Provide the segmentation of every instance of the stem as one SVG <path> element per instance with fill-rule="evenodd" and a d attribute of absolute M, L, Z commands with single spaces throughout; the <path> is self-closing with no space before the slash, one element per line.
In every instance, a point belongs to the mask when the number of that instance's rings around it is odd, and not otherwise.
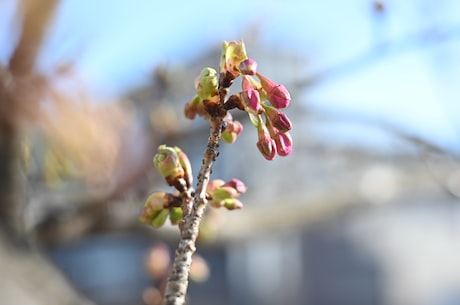
<path fill-rule="evenodd" d="M 180 305 L 184 304 L 188 285 L 188 279 L 192 256 L 196 249 L 195 243 L 199 233 L 199 226 L 207 204 L 206 195 L 206 191 L 210 178 L 212 166 L 216 159 L 219 153 L 218 149 L 221 136 L 221 130 L 223 122 L 223 118 L 219 117 L 213 117 L 210 121 L 210 135 L 208 141 L 207 147 L 204 153 L 202 166 L 198 175 L 198 182 L 197 187 L 193 201 L 193 205 L 190 211 L 184 218 L 184 222 L 180 227 L 181 234 L 179 244 L 175 254 L 175 258 L 165 291 L 164 302 L 165 305 Z"/>

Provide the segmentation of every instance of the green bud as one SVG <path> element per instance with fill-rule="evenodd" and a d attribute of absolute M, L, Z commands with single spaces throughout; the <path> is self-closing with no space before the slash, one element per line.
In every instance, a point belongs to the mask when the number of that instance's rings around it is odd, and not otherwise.
<path fill-rule="evenodd" d="M 209 203 L 212 207 L 217 208 L 219 208 L 223 206 L 224 205 L 224 201 L 222 200 L 218 201 L 220 200 L 211 200 Z"/>
<path fill-rule="evenodd" d="M 151 223 L 152 226 L 158 228 L 162 226 L 165 222 L 169 214 L 169 210 L 167 209 L 162 209 L 156 213 Z"/>
<path fill-rule="evenodd" d="M 193 182 L 192 169 L 190 161 L 186 154 L 178 147 L 174 147 L 174 148 L 179 158 L 179 162 L 184 172 L 184 178 L 186 181 L 188 187 L 190 187 L 191 186 Z"/>
<path fill-rule="evenodd" d="M 222 49 L 222 53 L 220 65 L 220 73 L 229 73 L 233 75 L 233 77 L 237 77 L 240 73 L 239 67 L 241 62 L 247 58 L 247 54 L 243 40 L 239 42 L 233 41 L 231 42 L 224 42 Z"/>
<path fill-rule="evenodd" d="M 223 206 L 229 210 L 240 209 L 244 206 L 243 205 L 238 199 L 234 198 L 223 199 Z"/>
<path fill-rule="evenodd" d="M 169 215 L 171 224 L 175 225 L 175 224 L 179 223 L 180 220 L 182 220 L 183 214 L 182 208 L 178 207 L 174 207 L 169 210 Z"/>
<path fill-rule="evenodd" d="M 238 196 L 239 194 L 236 189 L 233 188 L 229 186 L 223 186 L 211 193 L 212 199 L 218 201 L 230 198 L 234 198 Z"/>
<path fill-rule="evenodd" d="M 199 79 L 199 83 L 197 87 L 197 93 L 200 98 L 204 100 L 209 100 L 213 96 L 217 95 L 218 93 L 218 75 L 216 70 L 212 68 L 208 67 L 202 70 Z"/>
<path fill-rule="evenodd" d="M 165 204 L 166 204 L 167 200 L 166 194 L 163 192 L 156 192 L 149 195 L 149 196 L 146 200 L 142 209 L 139 217 L 139 221 L 143 223 L 150 223 L 157 214 L 163 209 Z"/>
<path fill-rule="evenodd" d="M 180 158 L 175 148 L 164 145 L 160 145 L 158 148 L 158 153 L 154 157 L 153 161 L 154 165 L 159 173 L 164 177 L 169 185 L 174 185 L 178 178 L 184 178 L 185 173 L 183 168 L 180 162 Z"/>
<path fill-rule="evenodd" d="M 225 181 L 221 179 L 216 179 L 208 183 L 207 188 L 207 192 L 211 194 L 213 192 L 218 189 L 223 185 L 225 184 Z"/>
<path fill-rule="evenodd" d="M 222 49 L 220 63 L 219 69 L 220 67 L 220 72 L 223 72 L 227 70 L 226 67 L 226 58 L 227 50 L 229 43 L 226 41 L 224 41 L 222 45 Z"/>

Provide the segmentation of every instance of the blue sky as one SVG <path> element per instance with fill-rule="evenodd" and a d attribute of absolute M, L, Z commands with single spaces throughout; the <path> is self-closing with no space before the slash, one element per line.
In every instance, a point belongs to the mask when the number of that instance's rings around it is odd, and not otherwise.
<path fill-rule="evenodd" d="M 337 113 L 388 123 L 449 150 L 460 151 L 460 54 L 460 34 L 442 42 L 401 49 L 391 50 L 409 35 L 424 32 L 436 35 L 460 26 L 460 3 L 453 0 L 438 1 L 418 0 L 397 1 L 386 0 L 386 12 L 377 18 L 373 15 L 371 1 L 361 0 L 293 1 L 234 0 L 226 6 L 224 2 L 200 1 L 190 2 L 175 0 L 157 2 L 145 0 L 128 1 L 92 0 L 64 0 L 60 5 L 54 24 L 39 57 L 38 69 L 45 73 L 52 73 L 51 68 L 57 63 L 75 60 L 77 70 L 90 90 L 97 95 L 113 96 L 146 82 L 153 68 L 158 64 L 181 65 L 224 40 L 240 39 L 246 28 L 259 26 L 259 42 L 268 47 L 286 50 L 305 57 L 306 77 L 335 66 L 365 52 L 380 42 L 390 42 L 389 52 L 344 76 L 322 82 L 302 94 L 307 106 L 318 111 Z M 0 30 L 0 61 L 5 62 L 16 36 L 5 30 Z M 345 127 L 334 131 L 325 131 L 354 141 L 361 140 L 359 133 L 343 134 Z M 2 1 L 0 5 L 0 13 L 11 17 L 12 1 Z M 8 18 L 0 18 L 0 29 L 8 29 Z"/>

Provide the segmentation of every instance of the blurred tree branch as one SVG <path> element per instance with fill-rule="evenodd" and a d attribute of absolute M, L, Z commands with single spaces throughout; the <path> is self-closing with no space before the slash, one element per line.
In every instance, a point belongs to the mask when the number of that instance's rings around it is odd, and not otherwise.
<path fill-rule="evenodd" d="M 30 245 L 28 237 L 24 233 L 23 221 L 24 191 L 24 183 L 19 142 L 23 121 L 31 118 L 27 116 L 34 111 L 40 99 L 40 88 L 35 86 L 44 84 L 35 81 L 41 77 L 35 75 L 34 66 L 36 57 L 58 0 L 40 1 L 29 0 L 20 2 L 22 17 L 22 31 L 19 43 L 14 52 L 8 66 L 0 69 L 0 108 L 2 112 L 0 116 L 0 182 L 0 251 L 0 263 L 2 274 L 0 281 L 0 294 L 3 302 L 10 304 L 34 304 L 38 305 L 63 304 L 92 304 L 79 296 L 64 278 L 62 274 L 39 252 Z"/>
<path fill-rule="evenodd" d="M 49 0 L 41 2 L 30 0 L 24 0 L 21 2 L 23 15 L 22 32 L 19 42 L 9 62 L 9 69 L 14 76 L 27 75 L 33 73 L 36 57 L 46 33 L 49 23 L 52 19 L 58 0 Z"/>
<path fill-rule="evenodd" d="M 1 72 L 0 101 L 0 107 L 3 111 L 0 117 L 0 136 L 1 146 L 0 171 L 2 183 L 1 195 L 0 222 L 4 228 L 14 236 L 23 231 L 22 212 L 22 207 L 25 200 L 18 195 L 23 194 L 18 183 L 20 169 L 19 150 L 19 144 L 20 124 L 29 108 L 35 108 L 39 98 L 34 91 L 25 93 L 22 90 L 32 90 L 34 86 L 29 86 L 28 82 L 34 81 L 33 72 L 35 60 L 40 45 L 45 33 L 46 28 L 52 14 L 57 1 L 53 0 L 41 5 L 35 1 L 25 1 L 21 3 L 24 12 L 21 37 L 7 68 Z"/>

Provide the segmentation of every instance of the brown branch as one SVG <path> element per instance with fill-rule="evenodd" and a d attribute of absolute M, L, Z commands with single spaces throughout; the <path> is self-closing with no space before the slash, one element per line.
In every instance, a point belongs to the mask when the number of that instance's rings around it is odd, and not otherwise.
<path fill-rule="evenodd" d="M 33 73 L 35 59 L 40 45 L 43 40 L 47 24 L 54 11 L 57 0 L 44 2 L 39 4 L 35 1 L 23 1 L 22 6 L 24 15 L 20 40 L 7 67 L 3 69 L 0 66 L 0 178 L 1 182 L 0 187 L 0 230 L 4 230 L 11 236 L 18 238 L 23 234 L 23 227 L 22 214 L 24 197 L 22 198 L 23 191 L 22 180 L 18 172 L 20 168 L 19 145 L 20 129 L 17 122 L 22 113 L 17 109 L 31 108 L 29 101 L 37 99 L 33 92 L 27 92 L 28 96 L 23 93 L 33 87 L 28 77 Z"/>
<path fill-rule="evenodd" d="M 206 192 L 212 170 L 212 166 L 219 154 L 219 145 L 223 124 L 223 117 L 227 114 L 223 106 L 229 88 L 233 81 L 234 77 L 228 74 L 221 73 L 219 80 L 219 96 L 220 104 L 213 105 L 213 113 L 210 120 L 210 134 L 205 152 L 203 157 L 202 166 L 198 175 L 197 189 L 196 189 L 191 210 L 189 205 L 191 201 L 187 195 L 192 193 L 190 189 L 184 197 L 184 221 L 180 225 L 181 236 L 178 247 L 175 254 L 175 258 L 171 272 L 167 282 L 164 299 L 164 305 L 184 305 L 188 284 L 188 280 L 192 256 L 196 250 L 195 242 L 199 234 L 199 228 L 201 220 L 207 205 Z"/>
<path fill-rule="evenodd" d="M 181 226 L 181 238 L 176 252 L 172 270 L 167 283 L 164 300 L 164 304 L 169 305 L 173 305 L 184 304 L 188 285 L 188 279 L 190 267 L 192 260 L 192 256 L 196 249 L 195 243 L 199 233 L 199 226 L 207 204 L 206 195 L 206 189 L 210 179 L 212 165 L 215 161 L 219 153 L 218 149 L 221 136 L 221 131 L 223 119 L 219 117 L 210 119 L 211 129 L 206 150 L 204 153 L 203 162 L 198 177 L 198 184 L 193 201 L 193 205 L 190 213 L 185 216 L 184 222 Z"/>
<path fill-rule="evenodd" d="M 43 41 L 50 22 L 53 16 L 59 0 L 36 1 L 30 0 L 23 0 L 21 3 L 22 10 L 24 14 L 21 35 L 19 42 L 8 64 L 10 71 L 15 75 L 26 75 L 32 73 L 34 68 L 36 57 Z"/>

